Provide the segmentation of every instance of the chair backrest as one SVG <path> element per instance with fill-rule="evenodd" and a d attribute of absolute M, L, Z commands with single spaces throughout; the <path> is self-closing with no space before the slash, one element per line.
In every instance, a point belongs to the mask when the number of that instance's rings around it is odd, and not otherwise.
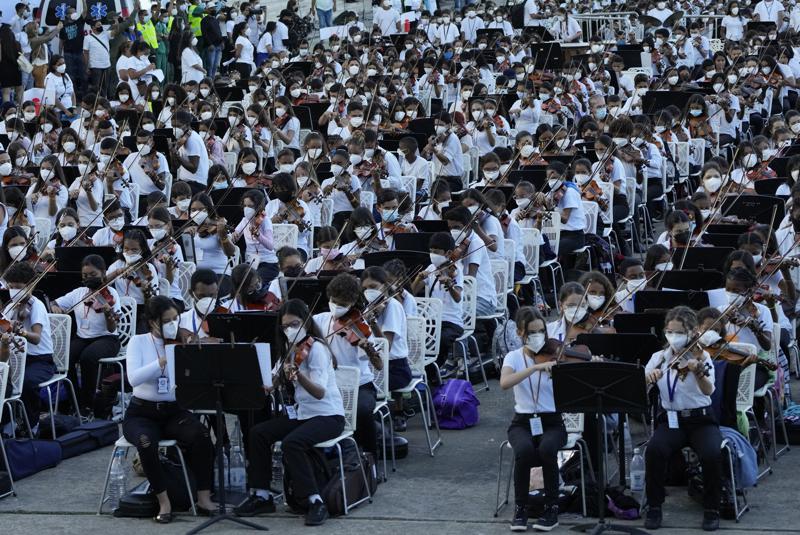
<path fill-rule="evenodd" d="M 360 190 L 360 205 L 367 208 L 371 211 L 376 199 L 376 194 L 370 191 L 366 191 Z"/>
<path fill-rule="evenodd" d="M 425 372 L 425 361 L 427 341 L 429 340 L 426 330 L 426 322 L 425 318 L 419 317 L 407 317 L 407 343 L 409 351 L 408 362 L 413 376 L 418 377 L 424 376 Z M 441 326 L 441 322 L 439 322 L 439 330 Z M 437 337 L 437 346 L 438 344 L 438 335 Z"/>
<path fill-rule="evenodd" d="M 756 368 L 755 364 L 751 364 L 740 371 L 736 395 L 736 407 L 737 411 L 746 411 L 751 409 L 753 405 L 755 385 L 755 378 Z"/>
<path fill-rule="evenodd" d="M 555 254 L 558 255 L 561 229 L 561 222 L 559 212 L 547 212 L 542 220 L 542 224 L 541 233 L 547 237 L 550 243 L 550 247 Z"/>
<path fill-rule="evenodd" d="M 233 176 L 236 170 L 237 156 L 236 152 L 224 152 L 223 155 L 224 157 L 225 167 L 229 175 Z"/>
<path fill-rule="evenodd" d="M 469 276 L 464 276 L 462 295 L 462 314 L 465 333 L 470 333 L 474 331 L 476 322 L 477 292 L 476 278 Z"/>
<path fill-rule="evenodd" d="M 637 185 L 635 177 L 626 177 L 625 182 L 626 191 L 626 195 L 628 203 L 629 210 L 629 214 L 634 214 L 636 205 L 635 206 L 636 198 L 636 189 Z"/>
<path fill-rule="evenodd" d="M 506 297 L 508 290 L 507 284 L 508 278 L 508 263 L 504 260 L 496 260 L 491 260 L 492 269 L 495 285 L 495 307 L 498 312 L 505 312 L 507 303 Z"/>
<path fill-rule="evenodd" d="M 358 394 L 360 377 L 360 371 L 357 367 L 339 366 L 336 370 L 336 382 L 343 402 L 345 417 L 345 422 L 344 431 L 355 431 L 356 427 L 356 418 Z"/>
<path fill-rule="evenodd" d="M 417 314 L 423 320 L 424 336 L 423 340 L 424 346 L 424 355 L 436 357 L 439 353 L 441 340 L 442 317 L 443 305 L 442 301 L 437 298 L 416 298 L 417 306 Z"/>
<path fill-rule="evenodd" d="M 8 362 L 9 366 L 9 377 L 8 382 L 11 387 L 6 399 L 17 398 L 21 395 L 23 384 L 26 364 L 27 346 L 27 341 L 20 336 L 15 336 L 15 342 L 10 345 L 10 353 Z M 19 348 L 15 347 L 19 344 Z"/>
<path fill-rule="evenodd" d="M 523 249 L 525 267 L 527 275 L 537 275 L 539 270 L 539 257 L 540 247 L 542 239 L 540 230 L 535 228 L 521 228 L 521 238 Z"/>
<path fill-rule="evenodd" d="M 122 310 L 122 314 L 117 322 L 117 331 L 121 346 L 121 353 L 125 352 L 128 342 L 135 333 L 137 321 L 137 306 L 135 300 L 127 295 L 120 298 L 120 306 Z"/>
<path fill-rule="evenodd" d="M 72 319 L 70 315 L 64 314 L 54 314 L 50 313 L 48 316 L 50 322 L 51 334 L 53 349 L 53 358 L 54 364 L 58 373 L 66 373 L 69 368 L 69 363 L 70 343 Z"/>
<path fill-rule="evenodd" d="M 582 433 L 584 429 L 584 413 L 562 413 L 562 419 L 564 423 L 567 434 L 578 433 Z"/>
<path fill-rule="evenodd" d="M 516 261 L 516 243 L 512 240 L 508 239 L 504 239 L 504 253 L 508 268 L 507 287 L 508 291 L 513 291 L 514 285 L 514 265 Z"/>
<path fill-rule="evenodd" d="M 582 201 L 583 206 L 586 219 L 586 225 L 584 229 L 584 233 L 594 234 L 596 233 L 597 225 L 597 221 L 599 213 L 599 205 L 593 201 Z"/>
<path fill-rule="evenodd" d="M 375 348 L 381 356 L 382 364 L 383 362 L 382 370 L 377 370 L 368 360 L 370 369 L 374 375 L 373 383 L 376 387 L 378 400 L 388 399 L 389 395 L 389 382 L 388 378 L 389 370 L 389 341 L 385 338 L 376 338 L 370 340 Z"/>
<path fill-rule="evenodd" d="M 5 395 L 6 391 L 6 387 L 8 379 L 9 373 L 9 365 L 4 362 L 0 362 L 0 407 L 2 407 L 5 401 L 6 397 Z"/>
<path fill-rule="evenodd" d="M 140 189 L 139 185 L 135 183 L 130 183 L 130 193 L 132 197 L 132 202 L 131 215 L 139 215 L 140 195 Z"/>
<path fill-rule="evenodd" d="M 273 236 L 274 250 L 276 251 L 285 246 L 297 248 L 299 233 L 299 228 L 293 224 L 273 224 Z"/>
<path fill-rule="evenodd" d="M 191 290 L 191 279 L 192 275 L 196 270 L 196 265 L 194 262 L 184 261 L 178 266 L 178 283 L 181 293 L 182 298 L 187 308 L 193 306 L 194 300 Z"/>
<path fill-rule="evenodd" d="M 772 332 L 770 354 L 770 359 L 775 363 L 779 362 L 778 358 L 780 335 L 780 324 L 774 321 L 772 327 Z"/>
<path fill-rule="evenodd" d="M 52 222 L 49 218 L 43 217 L 35 217 L 35 223 L 37 235 L 34 241 L 37 251 L 41 253 L 44 249 L 50 238 L 52 230 Z"/>
<path fill-rule="evenodd" d="M 320 218 L 321 226 L 328 226 L 332 225 L 333 213 L 333 199 L 327 198 L 322 200 L 321 207 L 321 213 Z"/>
<path fill-rule="evenodd" d="M 597 181 L 602 191 L 604 199 L 606 199 L 606 209 L 599 214 L 603 222 L 610 225 L 613 221 L 613 208 L 614 186 L 612 182 Z"/>

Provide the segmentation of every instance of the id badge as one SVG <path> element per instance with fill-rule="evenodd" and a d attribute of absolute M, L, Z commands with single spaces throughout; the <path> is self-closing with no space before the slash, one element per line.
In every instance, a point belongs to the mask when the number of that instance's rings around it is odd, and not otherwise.
<path fill-rule="evenodd" d="M 529 419 L 531 431 L 532 436 L 539 436 L 543 434 L 543 430 L 542 421 L 539 416 L 535 416 Z"/>
<path fill-rule="evenodd" d="M 260 262 L 260 254 L 256 252 L 257 253 L 251 252 L 246 252 L 245 259 L 246 263 L 250 264 L 252 270 L 256 270 Z"/>
<path fill-rule="evenodd" d="M 158 378 L 158 382 L 157 393 L 160 394 L 169 394 L 169 382 L 168 377 L 162 376 Z"/>
<path fill-rule="evenodd" d="M 290 406 L 286 406 L 286 410 L 288 418 L 292 420 L 296 420 L 297 418 L 297 414 L 295 406 L 291 405 Z"/>
<path fill-rule="evenodd" d="M 678 416 L 676 411 L 667 411 L 668 421 L 668 425 L 670 429 L 678 429 L 679 427 Z"/>

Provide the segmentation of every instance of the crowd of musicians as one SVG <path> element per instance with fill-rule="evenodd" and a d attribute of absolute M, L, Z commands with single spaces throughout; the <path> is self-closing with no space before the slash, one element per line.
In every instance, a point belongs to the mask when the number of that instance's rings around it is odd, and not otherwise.
<path fill-rule="evenodd" d="M 439 353 L 424 373 L 430 389 L 452 378 L 478 378 L 493 347 L 494 319 L 476 321 L 477 344 L 462 343 L 474 318 L 491 318 L 500 309 L 519 343 L 495 359 L 502 389 L 513 389 L 514 413 L 507 435 L 515 455 L 513 531 L 550 530 L 558 525 L 558 453 L 568 435 L 554 403 L 551 369 L 565 359 L 579 335 L 624 333 L 618 319 L 642 311 L 641 297 L 664 289 L 697 290 L 709 299 L 657 311 L 660 350 L 638 357 L 654 393 L 653 432 L 646 445 L 646 528 L 661 526 L 666 470 L 672 454 L 689 444 L 700 458 L 704 485 L 702 529 L 718 529 L 721 483 L 720 424 L 736 428 L 735 393 L 740 368 L 757 366 L 757 387 L 773 387 L 779 398 L 788 392 L 788 357 L 795 349 L 795 284 L 800 233 L 800 122 L 795 11 L 775 0 L 721 4 L 639 1 L 636 11 L 648 14 L 632 27 L 589 29 L 575 19 L 579 5 L 529 0 L 515 10 L 489 2 L 450 7 L 382 0 L 368 21 L 349 11 L 331 37 L 310 42 L 282 30 L 294 11 L 275 19 L 236 1 L 204 8 L 195 0 L 151 8 L 158 24 L 188 11 L 200 19 L 176 65 L 184 76 L 160 82 L 149 59 L 148 33 L 121 32 L 114 21 L 69 9 L 62 16 L 86 22 L 88 45 L 112 29 L 126 60 L 118 86 L 83 92 L 71 79 L 63 56 L 52 54 L 46 82 L 63 88 L 54 107 L 16 97 L 0 107 L 0 201 L 1 361 L 23 350 L 26 357 L 21 394 L 31 429 L 3 414 L 3 435 L 39 432 L 40 384 L 57 373 L 49 313 L 72 315 L 68 372 L 79 406 L 66 408 L 89 418 L 111 416 L 98 388 L 111 370 L 97 370 L 100 359 L 119 355 L 127 328 L 126 378 L 133 393 L 122 426 L 159 501 L 158 523 L 174 519 L 157 447 L 160 438 L 178 439 L 197 484 L 198 512 L 212 514 L 213 449 L 210 431 L 175 400 L 165 347 L 174 343 L 220 343 L 209 316 L 271 312 L 277 319 L 271 405 L 241 418 L 246 447 L 249 496 L 234 512 L 249 517 L 276 511 L 271 447 L 281 441 L 285 468 L 310 526 L 329 517 L 307 456 L 315 444 L 340 436 L 345 424 L 344 403 L 335 379 L 338 366 L 360 370 L 355 437 L 360 449 L 377 455 L 382 437 L 376 422 L 377 374 L 387 373 L 389 391 L 403 390 L 413 379 L 407 318 L 420 316 L 417 297 L 441 301 Z M 532 466 L 541 466 L 546 506 L 542 516 L 530 523 L 527 508 Z M 415 412 L 397 392 L 390 399 L 393 430 L 402 434 Z M 234 51 L 230 62 L 204 52 L 216 21 Z M 507 262 L 515 285 L 498 296 L 497 261 Z M 376 337 L 388 341 L 388 372 L 374 342 Z M 585 43 L 570 60 L 556 44 Z M 715 375 L 715 361 L 730 359 L 724 382 Z M 713 246 L 702 278 L 695 257 Z M 28 28 L 29 9 L 19 3 L 16 22 Z M 319 281 L 317 295 L 299 293 L 305 281 Z M 321 22 L 332 11 L 329 2 L 315 1 Z M 151 14 L 137 8 L 137 27 L 151 25 Z M 135 307 L 137 322 L 125 324 L 125 306 Z M 722 389 L 722 416 L 711 406 Z M 509 23 L 518 9 L 522 24 Z"/>

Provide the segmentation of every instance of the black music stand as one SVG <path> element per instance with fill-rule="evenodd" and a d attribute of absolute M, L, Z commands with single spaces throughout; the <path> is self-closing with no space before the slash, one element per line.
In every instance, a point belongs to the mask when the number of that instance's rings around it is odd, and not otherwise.
<path fill-rule="evenodd" d="M 599 416 L 606 413 L 641 413 L 647 411 L 647 401 L 644 371 L 644 367 L 638 365 L 618 362 L 594 362 L 590 363 L 572 363 L 555 365 L 552 370 L 553 392 L 557 412 L 580 413 L 593 413 Z M 573 530 L 595 534 L 612 531 L 636 535 L 648 533 L 640 528 L 605 523 L 606 500 L 605 495 L 605 455 L 601 455 L 599 462 L 598 500 L 599 516 L 598 523 L 576 526 Z M 603 426 L 597 425 L 597 444 L 603 444 Z"/>
<path fill-rule="evenodd" d="M 666 310 L 671 309 L 677 306 L 687 306 L 696 311 L 709 306 L 709 302 L 708 293 L 701 291 L 656 291 L 647 290 L 634 293 L 634 304 L 635 312 L 645 312 L 649 310 Z"/>
<path fill-rule="evenodd" d="M 695 270 L 686 269 L 682 270 L 672 270 L 659 274 L 655 279 L 659 287 L 673 290 L 698 291 L 706 291 L 720 288 L 724 288 L 724 276 L 722 272 L 715 270 Z"/>
<path fill-rule="evenodd" d="M 724 198 L 721 213 L 730 216 L 738 216 L 745 219 L 755 220 L 756 222 L 764 224 L 773 224 L 773 210 L 775 212 L 774 221 L 778 222 L 782 221 L 785 214 L 785 202 L 781 198 L 764 195 L 729 195 Z"/>
<path fill-rule="evenodd" d="M 398 258 L 403 261 L 407 269 L 410 273 L 416 270 L 424 269 L 430 265 L 430 256 L 429 252 L 401 250 L 387 251 L 364 254 L 363 259 L 366 267 L 377 266 L 381 266 L 390 260 Z"/>
<path fill-rule="evenodd" d="M 179 345 L 174 348 L 174 368 L 171 374 L 175 381 L 176 399 L 184 409 L 216 410 L 216 437 L 224 436 L 224 410 L 254 410 L 265 406 L 266 398 L 256 347 L 251 344 L 226 344 Z M 186 534 L 193 535 L 219 522 L 226 520 L 260 531 L 268 531 L 267 526 L 262 526 L 227 513 L 225 502 L 225 480 L 222 441 L 218 438 L 216 446 L 216 455 L 219 468 L 217 498 L 219 505 L 219 513 Z"/>
<path fill-rule="evenodd" d="M 415 233 L 402 233 L 394 235 L 394 249 L 400 251 L 414 251 L 429 254 L 429 245 L 431 238 L 434 234 L 430 232 L 423 232 L 422 231 Z"/>
<path fill-rule="evenodd" d="M 644 312 L 640 313 L 618 313 L 614 315 L 613 322 L 617 334 L 653 334 L 660 339 L 663 333 L 664 323 L 666 312 Z"/>
<path fill-rule="evenodd" d="M 113 247 L 83 247 L 78 246 L 74 247 L 55 247 L 54 251 L 55 255 L 57 272 L 66 271 L 80 272 L 82 268 L 82 263 L 84 258 L 89 255 L 94 254 L 101 256 L 105 261 L 107 266 L 111 265 L 117 258 L 117 253 Z"/>
<path fill-rule="evenodd" d="M 675 254 L 673 260 L 674 265 L 681 269 L 698 269 L 724 271 L 724 266 L 727 256 L 736 249 L 728 247 L 689 247 L 678 250 Z"/>
<path fill-rule="evenodd" d="M 419 232 L 428 233 L 449 232 L 449 227 L 446 221 L 438 220 L 415 220 L 413 223 Z M 395 240 L 399 236 L 403 234 L 399 234 L 395 236 Z"/>

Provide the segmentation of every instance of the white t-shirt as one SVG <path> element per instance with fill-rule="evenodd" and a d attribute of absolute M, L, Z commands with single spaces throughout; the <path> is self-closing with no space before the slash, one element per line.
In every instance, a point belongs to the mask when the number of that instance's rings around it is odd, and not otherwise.
<path fill-rule="evenodd" d="M 669 364 L 675 356 L 672 350 L 668 347 L 667 349 L 654 353 L 645 368 L 645 374 L 660 368 L 663 374 L 657 383 L 659 389 L 662 407 L 666 410 L 685 410 L 706 407 L 711 405 L 711 397 L 704 394 L 700 391 L 695 374 L 689 371 L 684 380 L 677 379 L 677 373 L 669 369 Z M 704 363 L 708 364 L 707 368 L 710 374 L 708 379 L 714 386 L 715 370 L 708 353 L 704 352 Z M 672 397 L 670 395 L 670 389 L 674 389 Z M 694 358 L 690 354 L 688 358 Z"/>
<path fill-rule="evenodd" d="M 553 393 L 553 386 L 551 374 L 546 372 L 537 371 L 513 387 L 515 402 L 515 412 L 521 414 L 556 413 Z M 519 348 L 508 353 L 504 358 L 502 367 L 510 368 L 516 373 L 533 366 L 535 362 L 524 354 L 524 348 Z"/>
<path fill-rule="evenodd" d="M 205 186 L 207 182 L 209 163 L 208 152 L 198 132 L 192 131 L 189 135 L 185 144 L 179 150 L 180 155 L 186 159 L 192 156 L 199 156 L 199 161 L 196 173 L 191 173 L 181 165 L 178 170 L 178 179 L 190 182 L 196 182 Z"/>
<path fill-rule="evenodd" d="M 111 68 L 109 38 L 108 32 L 104 31 L 98 34 L 91 32 L 84 37 L 83 50 L 88 52 L 89 68 L 100 69 Z"/>
<path fill-rule="evenodd" d="M 321 399 L 317 399 L 304 389 L 300 381 L 294 381 L 298 420 L 306 420 L 318 416 L 332 416 L 337 415 L 344 416 L 343 400 L 337 386 L 331 353 L 323 342 L 315 341 L 311 347 L 308 357 L 301 363 L 298 369 L 304 375 L 313 383 L 324 388 L 324 394 Z"/>
<path fill-rule="evenodd" d="M 761 22 L 768 22 L 770 21 L 775 23 L 779 29 L 781 28 L 783 21 L 779 20 L 778 17 L 780 12 L 784 11 L 784 6 L 778 0 L 763 0 L 757 3 L 753 11 L 754 15 L 758 15 Z"/>
<path fill-rule="evenodd" d="M 192 310 L 187 310 L 180 315 L 179 322 L 179 329 L 183 329 L 197 335 L 201 339 L 210 337 L 208 333 L 202 327 L 203 318 L 199 315 L 198 315 L 193 305 Z"/>
<path fill-rule="evenodd" d="M 194 239 L 195 251 L 199 258 L 197 260 L 197 268 L 202 269 L 210 269 L 220 276 L 226 269 L 228 258 L 223 250 L 219 237 L 215 234 L 211 234 L 206 237 L 202 237 L 195 233 Z"/>
<path fill-rule="evenodd" d="M 306 252 L 310 258 L 312 250 L 311 237 L 311 230 L 307 230 L 299 232 L 298 237 L 297 247 Z M 272 199 L 267 203 L 265 211 L 266 212 L 266 216 L 270 221 L 280 210 L 283 203 L 278 199 Z M 310 226 L 313 227 L 314 223 L 311 216 L 311 211 L 308 205 L 302 200 L 298 200 L 299 203 L 304 212 L 303 220 Z"/>
<path fill-rule="evenodd" d="M 96 209 L 92 210 L 86 192 L 81 186 L 81 180 L 74 180 L 70 186 L 69 192 L 79 190 L 79 193 L 76 202 L 77 209 L 79 217 L 80 226 L 84 227 L 91 226 L 98 226 L 102 221 L 101 213 L 103 208 L 104 194 L 104 184 L 95 174 L 95 178 L 92 184 L 92 196 L 96 202 Z"/>
<path fill-rule="evenodd" d="M 332 334 L 336 329 L 334 326 L 334 320 L 330 312 L 324 312 L 313 316 L 313 318 L 317 326 L 326 338 L 331 350 L 336 356 L 338 365 L 356 367 L 360 369 L 360 386 L 374 381 L 374 375 L 369 365 L 368 359 L 365 353 L 359 348 L 350 344 L 343 335 L 338 334 Z"/>
<path fill-rule="evenodd" d="M 105 336 L 115 335 L 117 332 L 116 328 L 113 332 L 108 330 L 105 315 L 101 312 L 97 311 L 86 303 L 82 303 L 86 297 L 93 293 L 89 288 L 84 287 L 80 287 L 55 300 L 55 303 L 61 308 L 65 310 L 75 307 L 72 313 L 76 323 L 78 337 L 84 339 L 90 339 Z M 121 313 L 120 299 L 116 289 L 108 287 L 108 289 L 114 300 L 114 304 L 112 308 L 117 314 Z"/>
<path fill-rule="evenodd" d="M 386 306 L 384 310 L 377 320 L 383 333 L 390 332 L 394 334 L 390 350 L 390 360 L 407 358 L 409 352 L 407 342 L 407 329 L 406 316 L 402 305 L 396 299 L 392 298 L 386 301 Z"/>
<path fill-rule="evenodd" d="M 183 49 L 181 56 L 182 79 L 180 83 L 185 84 L 190 81 L 200 82 L 205 77 L 204 73 L 193 67 L 196 65 L 204 65 L 202 59 L 198 53 L 190 47 L 188 47 Z"/>
<path fill-rule="evenodd" d="M 39 344 L 34 344 L 28 343 L 27 350 L 27 354 L 32 356 L 53 354 L 53 347 L 50 322 L 46 307 L 39 299 L 34 296 L 29 296 L 31 311 L 27 318 L 22 322 L 23 326 L 26 331 L 31 331 L 33 326 L 38 324 L 42 327 Z M 2 313 L 4 317 L 13 317 L 13 302 L 10 301 L 3 309 Z"/>
<path fill-rule="evenodd" d="M 376 9 L 373 14 L 373 23 L 378 26 L 383 36 L 399 33 L 396 24 L 400 18 L 400 13 L 396 10 L 392 8 L 386 9 Z"/>
<path fill-rule="evenodd" d="M 128 296 L 134 299 L 138 305 L 143 305 L 145 301 L 142 289 L 131 280 L 125 277 L 117 277 L 113 284 L 114 287 L 120 295 Z M 150 283 L 152 295 L 156 295 L 158 290 L 159 284 L 156 268 L 151 262 L 146 265 L 154 276 Z M 110 265 L 107 271 L 107 275 L 112 272 L 124 268 L 127 264 L 122 260 L 117 260 Z"/>
<path fill-rule="evenodd" d="M 565 193 L 559 202 L 556 210 L 560 213 L 565 209 L 571 209 L 567 222 L 562 224 L 562 230 L 571 231 L 576 231 L 583 230 L 586 225 L 586 219 L 581 200 L 580 193 L 573 188 L 564 186 Z"/>
<path fill-rule="evenodd" d="M 469 266 L 476 263 L 479 267 L 475 276 L 476 282 L 477 296 L 490 301 L 494 303 L 496 294 L 494 277 L 487 248 L 483 240 L 472 232 L 469 237 L 470 241 L 467 253 L 461 261 L 461 266 L 465 275 L 469 275 Z"/>
<path fill-rule="evenodd" d="M 454 301 L 451 295 L 437 279 L 437 274 L 433 274 L 437 267 L 431 264 L 425 270 L 428 275 L 425 280 L 428 295 L 432 298 L 437 298 L 441 300 L 443 305 L 442 314 L 442 321 L 446 321 L 463 328 L 463 312 L 462 305 L 464 296 L 462 292 L 462 298 L 459 302 Z M 460 264 L 456 263 L 456 273 L 454 279 L 455 287 L 459 289 L 463 289 L 463 271 Z"/>
<path fill-rule="evenodd" d="M 235 47 L 241 45 L 242 49 L 239 57 L 237 62 L 249 64 L 251 67 L 251 72 L 255 68 L 254 59 L 254 47 L 251 41 L 243 36 L 238 36 L 235 42 Z"/>
<path fill-rule="evenodd" d="M 334 188 L 331 192 L 330 197 L 333 201 L 333 214 L 336 214 L 340 212 L 349 212 L 354 209 L 349 200 L 347 195 L 341 190 Z M 352 193 L 354 193 L 360 189 L 360 182 L 357 177 L 351 176 L 350 179 Z M 320 186 L 323 190 L 328 186 L 335 183 L 335 178 L 331 177 L 323 181 Z"/>

